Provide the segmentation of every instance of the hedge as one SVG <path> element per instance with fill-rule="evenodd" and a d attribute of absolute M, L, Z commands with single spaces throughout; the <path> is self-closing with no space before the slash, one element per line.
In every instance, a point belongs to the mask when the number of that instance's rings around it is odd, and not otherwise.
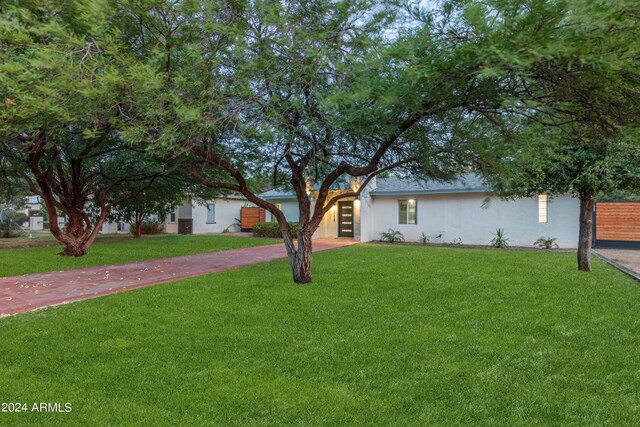
<path fill-rule="evenodd" d="M 142 235 L 149 235 L 164 234 L 164 224 L 160 222 L 156 221 L 143 221 L 141 225 Z M 130 229 L 131 234 L 135 234 L 136 228 L 134 224 Z"/>
<path fill-rule="evenodd" d="M 254 224 L 253 235 L 257 237 L 283 238 L 282 237 L 280 226 L 277 222 L 258 222 Z M 290 235 L 295 238 L 297 235 L 297 231 L 298 223 L 289 223 Z"/>

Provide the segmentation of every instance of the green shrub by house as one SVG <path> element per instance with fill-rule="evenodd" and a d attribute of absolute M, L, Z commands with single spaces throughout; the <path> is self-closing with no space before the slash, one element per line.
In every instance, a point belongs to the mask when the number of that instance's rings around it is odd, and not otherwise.
<path fill-rule="evenodd" d="M 253 233 L 255 237 L 283 238 L 279 224 L 276 222 L 258 222 L 254 224 Z M 289 223 L 290 235 L 295 238 L 297 234 L 298 223 L 293 222 Z"/>
<path fill-rule="evenodd" d="M 143 235 L 155 235 L 164 233 L 164 228 L 163 224 L 157 221 L 143 221 L 140 226 Z M 130 230 L 131 234 L 135 234 L 137 226 L 133 225 Z"/>

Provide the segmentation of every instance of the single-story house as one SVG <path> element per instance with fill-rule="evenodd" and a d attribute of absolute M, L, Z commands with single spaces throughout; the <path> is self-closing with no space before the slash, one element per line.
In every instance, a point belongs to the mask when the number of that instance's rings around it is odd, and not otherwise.
<path fill-rule="evenodd" d="M 206 234 L 241 231 L 239 222 L 241 209 L 243 207 L 254 207 L 255 205 L 249 202 L 242 196 L 238 194 L 231 194 L 226 196 L 212 199 L 203 202 L 195 201 L 189 199 L 179 206 L 166 217 L 164 223 L 165 232 L 171 234 Z"/>
<path fill-rule="evenodd" d="M 543 193 L 535 198 L 527 198 L 505 201 L 494 195 L 481 177 L 475 174 L 465 174 L 454 182 L 420 181 L 392 177 L 373 179 L 361 193 L 359 198 L 343 199 L 326 215 L 314 237 L 319 238 L 345 237 L 365 242 L 380 239 L 380 233 L 391 229 L 401 231 L 406 241 L 418 241 L 423 232 L 433 243 L 457 243 L 488 246 L 497 228 L 503 228 L 511 246 L 533 246 L 534 241 L 543 236 L 557 238 L 557 244 L 563 248 L 575 248 L 578 242 L 579 216 L 579 201 L 571 196 L 549 197 Z M 297 200 L 292 192 L 271 190 L 260 196 L 279 206 L 289 221 L 298 222 Z M 267 220 L 272 220 L 271 215 L 267 212 Z M 336 189 L 335 193 L 349 189 Z"/>

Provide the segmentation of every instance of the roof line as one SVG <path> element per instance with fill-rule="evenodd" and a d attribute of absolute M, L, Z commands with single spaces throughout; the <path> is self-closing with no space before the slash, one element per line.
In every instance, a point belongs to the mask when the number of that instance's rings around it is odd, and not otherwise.
<path fill-rule="evenodd" d="M 481 187 L 479 188 L 455 189 L 425 190 L 394 191 L 378 191 L 374 190 L 370 192 L 371 196 L 402 195 L 410 195 L 433 194 L 443 194 L 466 193 L 478 193 L 491 192 L 493 189 L 486 187 Z"/>

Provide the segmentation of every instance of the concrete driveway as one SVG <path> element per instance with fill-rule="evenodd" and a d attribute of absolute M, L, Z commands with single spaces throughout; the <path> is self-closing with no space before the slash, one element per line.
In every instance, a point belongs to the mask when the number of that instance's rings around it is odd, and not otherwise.
<path fill-rule="evenodd" d="M 634 276 L 640 280 L 640 250 L 626 249 L 596 249 L 594 252 L 612 262 L 616 266 L 615 264 L 622 267 L 627 270 L 627 273 L 633 273 Z"/>

